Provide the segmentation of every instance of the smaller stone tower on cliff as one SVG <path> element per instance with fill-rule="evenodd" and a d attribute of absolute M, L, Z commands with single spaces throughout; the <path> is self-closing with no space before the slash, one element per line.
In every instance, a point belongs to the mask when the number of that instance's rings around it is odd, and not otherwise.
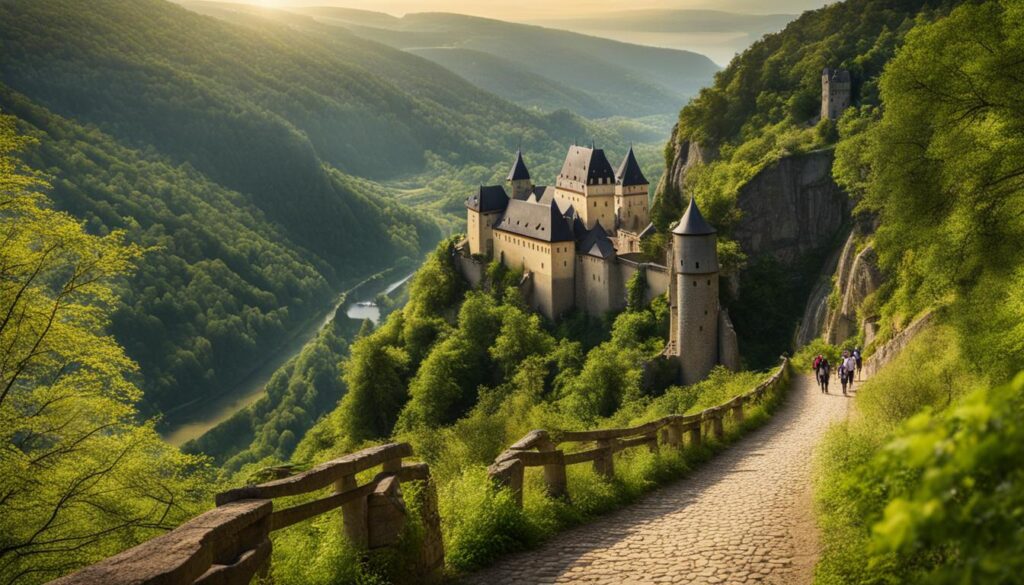
<path fill-rule="evenodd" d="M 822 73 L 822 86 L 821 119 L 835 120 L 841 116 L 843 111 L 851 105 L 851 77 L 847 70 L 838 69 L 834 70 L 826 67 Z"/>
<path fill-rule="evenodd" d="M 516 152 L 516 160 L 511 168 L 506 180 L 510 187 L 510 194 L 512 199 L 523 200 L 527 199 L 532 192 L 533 188 L 531 177 L 523 159 L 521 149 Z"/>
<path fill-rule="evenodd" d="M 716 245 L 716 230 L 708 224 L 692 198 L 678 225 L 672 230 L 670 302 L 671 320 L 668 354 L 679 360 L 682 384 L 690 385 L 704 379 L 719 361 L 719 269 Z"/>

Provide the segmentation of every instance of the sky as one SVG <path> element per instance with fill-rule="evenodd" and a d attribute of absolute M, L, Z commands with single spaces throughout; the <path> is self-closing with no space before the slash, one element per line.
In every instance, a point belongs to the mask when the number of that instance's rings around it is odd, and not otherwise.
<path fill-rule="evenodd" d="M 592 15 L 603 12 L 621 11 L 625 8 L 622 0 L 283 0 L 242 0 L 252 4 L 278 7 L 320 5 L 343 6 L 400 15 L 411 12 L 441 11 L 476 15 L 507 20 L 522 21 Z M 824 0 L 633 0 L 627 4 L 629 9 L 709 9 L 757 14 L 780 13 L 797 13 L 822 6 L 828 2 Z"/>

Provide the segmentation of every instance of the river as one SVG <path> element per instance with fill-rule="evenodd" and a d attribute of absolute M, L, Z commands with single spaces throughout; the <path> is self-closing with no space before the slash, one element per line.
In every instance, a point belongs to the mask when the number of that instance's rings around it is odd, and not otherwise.
<path fill-rule="evenodd" d="M 294 331 L 288 341 L 272 354 L 263 358 L 262 363 L 231 390 L 223 395 L 200 400 L 164 415 L 167 423 L 162 432 L 163 438 L 172 445 L 180 446 L 190 440 L 198 438 L 242 409 L 257 401 L 264 393 L 266 384 L 278 369 L 301 352 L 306 343 L 313 339 L 321 329 L 333 320 L 339 308 L 351 300 L 341 294 L 336 301 Z M 347 317 L 361 321 L 368 318 L 378 324 L 380 317 L 380 310 L 373 302 L 378 292 L 358 294 L 345 313 Z M 410 279 L 413 273 L 409 273 L 389 284 L 384 293 L 391 293 Z"/>

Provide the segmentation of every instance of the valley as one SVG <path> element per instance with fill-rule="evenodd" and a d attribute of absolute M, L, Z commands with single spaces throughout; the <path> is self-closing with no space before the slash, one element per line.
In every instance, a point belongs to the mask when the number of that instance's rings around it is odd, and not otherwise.
<path fill-rule="evenodd" d="M 1017 582 L 1023 565 L 1020 513 L 1024 505 L 1024 67 L 1024 4 L 1010 0 L 823 0 L 797 16 L 783 0 L 736 13 L 646 4 L 632 11 L 576 0 L 550 10 L 522 11 L 521 23 L 450 12 L 449 0 L 423 0 L 426 12 L 393 15 L 369 0 L 345 1 L 371 10 L 295 4 L 149 0 L 0 0 L 0 582 L 15 584 L 172 583 L 393 584 L 506 581 L 792 581 L 799 584 Z"/>

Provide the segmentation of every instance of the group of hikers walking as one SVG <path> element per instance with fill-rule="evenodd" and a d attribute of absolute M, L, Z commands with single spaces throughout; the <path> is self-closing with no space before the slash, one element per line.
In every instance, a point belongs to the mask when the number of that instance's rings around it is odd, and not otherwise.
<path fill-rule="evenodd" d="M 843 350 L 836 373 L 842 386 L 843 395 L 847 395 L 848 391 L 852 391 L 855 376 L 859 381 L 862 367 L 862 359 L 860 347 L 849 350 Z M 822 354 L 818 354 L 813 361 L 813 369 L 822 392 L 827 393 L 832 370 L 832 366 L 827 358 Z"/>

